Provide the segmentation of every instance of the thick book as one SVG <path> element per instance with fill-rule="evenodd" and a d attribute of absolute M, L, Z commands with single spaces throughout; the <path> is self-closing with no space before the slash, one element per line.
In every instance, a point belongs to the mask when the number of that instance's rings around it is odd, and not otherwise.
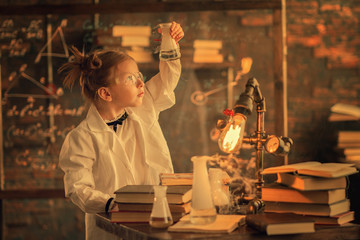
<path fill-rule="evenodd" d="M 144 204 L 140 203 L 116 203 L 118 211 L 128 211 L 141 212 L 146 211 L 151 212 L 152 210 L 153 204 L 151 203 Z M 179 212 L 182 213 L 189 213 L 191 208 L 191 202 L 186 202 L 188 203 L 178 204 L 169 204 L 169 208 L 171 213 Z"/>
<path fill-rule="evenodd" d="M 346 200 L 338 202 L 331 204 L 318 204 L 304 203 L 282 202 L 275 202 L 265 201 L 265 212 L 289 213 L 305 215 L 324 216 L 334 216 L 338 214 L 344 213 L 350 210 L 350 202 L 347 198 Z"/>
<path fill-rule="evenodd" d="M 359 118 L 360 118 L 360 107 L 359 107 L 355 105 L 346 104 L 342 103 L 337 103 L 333 105 L 330 110 L 334 113 L 344 114 L 352 116 Z"/>
<path fill-rule="evenodd" d="M 148 223 L 150 219 L 151 211 L 149 212 L 129 211 L 114 211 L 110 212 L 110 220 L 111 222 L 122 223 Z M 173 221 L 175 222 L 179 221 L 180 218 L 186 214 L 183 213 L 178 212 L 174 213 L 171 213 Z"/>
<path fill-rule="evenodd" d="M 288 234 L 311 233 L 315 231 L 314 221 L 308 218 L 299 215 L 288 213 L 262 213 L 260 214 L 251 214 L 246 216 L 245 220 L 247 225 L 267 234 L 268 235 L 278 235 Z"/>
<path fill-rule="evenodd" d="M 315 221 L 315 225 L 332 225 L 339 226 L 352 221 L 355 219 L 354 216 L 354 211 L 347 211 L 347 212 L 335 215 L 336 216 L 314 216 L 302 215 L 309 218 Z"/>
<path fill-rule="evenodd" d="M 353 116 L 351 115 L 335 113 L 331 113 L 329 116 L 328 120 L 331 122 L 348 121 L 356 121 L 360 120 L 360 117 Z"/>
<path fill-rule="evenodd" d="M 262 174 L 275 174 L 283 172 L 290 172 L 305 175 L 321 177 L 332 178 L 347 176 L 358 172 L 354 165 L 350 163 L 322 163 L 313 161 L 298 163 L 267 168 L 262 171 Z"/>
<path fill-rule="evenodd" d="M 346 142 L 360 142 L 360 131 L 339 131 L 338 136 L 338 141 L 339 143 Z"/>
<path fill-rule="evenodd" d="M 193 174 L 191 173 L 160 173 L 160 184 L 169 186 L 170 185 L 192 185 L 193 181 Z"/>
<path fill-rule="evenodd" d="M 229 233 L 235 230 L 239 225 L 243 225 L 245 222 L 245 215 L 217 215 L 215 221 L 209 224 L 192 224 L 190 221 L 190 215 L 188 214 L 181 218 L 180 221 L 173 225 L 168 228 L 168 232 L 185 232 L 208 233 Z"/>
<path fill-rule="evenodd" d="M 345 148 L 343 151 L 344 155 L 347 156 L 360 156 L 360 148 Z"/>
<path fill-rule="evenodd" d="M 287 173 L 278 173 L 277 176 L 277 183 L 285 185 L 292 188 L 304 191 L 319 190 L 337 189 L 342 188 L 346 188 L 347 184 L 347 182 L 346 177 L 330 178 L 325 178 L 317 177 Z"/>
<path fill-rule="evenodd" d="M 204 40 L 196 39 L 195 41 L 194 39 L 193 45 L 194 49 L 221 49 L 222 47 L 222 41 L 220 40 Z"/>
<path fill-rule="evenodd" d="M 120 203 L 153 203 L 154 199 L 154 192 L 153 185 L 127 185 L 114 192 L 115 194 L 115 202 Z M 192 196 L 192 186 L 168 186 L 166 195 L 169 204 L 180 204 L 185 203 L 190 201 Z"/>
<path fill-rule="evenodd" d="M 132 35 L 133 36 L 147 36 L 147 37 L 151 36 L 151 27 L 149 26 L 130 26 L 118 25 L 114 25 L 112 29 L 112 35 L 113 37 L 126 36 Z"/>
<path fill-rule="evenodd" d="M 337 202 L 342 201 L 346 199 L 346 192 L 344 188 L 340 189 L 322 190 L 306 191 L 302 191 L 287 187 L 279 184 L 274 183 L 266 185 L 262 189 L 262 198 L 264 201 L 283 202 L 306 203 L 331 204 Z"/>

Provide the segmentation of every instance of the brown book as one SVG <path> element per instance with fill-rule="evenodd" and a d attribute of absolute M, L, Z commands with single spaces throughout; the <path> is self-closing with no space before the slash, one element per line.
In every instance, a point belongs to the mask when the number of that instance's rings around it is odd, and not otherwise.
<path fill-rule="evenodd" d="M 262 198 L 264 201 L 283 202 L 306 203 L 331 204 L 337 202 L 342 201 L 346 199 L 346 194 L 345 189 L 318 190 L 310 191 L 302 191 L 287 187 L 275 183 L 273 184 L 265 185 L 262 189 Z"/>
<path fill-rule="evenodd" d="M 343 151 L 344 155 L 347 156 L 360 156 L 360 148 L 345 148 Z"/>
<path fill-rule="evenodd" d="M 277 183 L 285 185 L 292 188 L 304 191 L 315 190 L 326 190 L 331 189 L 346 188 L 347 184 L 346 177 L 332 178 L 325 178 L 308 176 L 304 175 L 300 175 L 289 173 L 278 173 L 277 176 Z"/>
<path fill-rule="evenodd" d="M 338 225 L 336 226 L 342 225 L 346 223 L 350 222 L 354 220 L 354 211 L 347 211 L 347 212 L 335 215 L 336 216 L 313 216 L 303 215 L 315 221 L 315 225 Z"/>
<path fill-rule="evenodd" d="M 351 115 L 335 113 L 331 113 L 329 116 L 328 120 L 331 122 L 346 121 L 356 121 L 360 120 L 360 117 L 353 116 Z"/>
<path fill-rule="evenodd" d="M 344 142 L 344 143 L 349 142 L 355 142 L 359 143 L 360 141 L 360 131 L 339 131 L 338 136 L 338 141 L 339 143 Z"/>
<path fill-rule="evenodd" d="M 290 213 L 305 215 L 324 216 L 334 216 L 338 214 L 344 213 L 350 210 L 350 202 L 347 198 L 346 200 L 331 204 L 318 204 L 304 203 L 282 202 L 275 202 L 265 201 L 265 212 Z"/>
<path fill-rule="evenodd" d="M 153 185 L 127 185 L 114 192 L 115 194 L 115 202 L 120 203 L 153 203 L 154 199 L 154 194 Z M 192 186 L 168 186 L 166 195 L 169 204 L 180 204 L 185 203 L 190 201 L 192 196 Z"/>
<path fill-rule="evenodd" d="M 305 175 L 321 177 L 332 178 L 340 177 L 350 175 L 358 172 L 354 165 L 349 163 L 323 163 L 312 161 L 304 162 L 274 167 L 267 168 L 263 170 L 262 174 L 275 174 L 283 172 L 290 172 Z"/>
<path fill-rule="evenodd" d="M 152 210 L 153 204 L 151 203 L 146 204 L 136 203 L 116 203 L 117 207 L 119 211 L 128 211 L 141 212 L 146 211 L 151 212 Z M 169 204 L 169 206 L 171 213 L 179 212 L 182 213 L 189 213 L 191 208 L 191 202 L 186 202 L 188 203 L 178 204 Z"/>
<path fill-rule="evenodd" d="M 296 234 L 301 233 L 310 233 L 315 232 L 314 221 L 308 218 L 299 215 L 288 213 L 263 213 L 261 214 L 251 214 L 246 216 L 245 220 L 247 225 L 267 234 L 268 235 Z"/>
<path fill-rule="evenodd" d="M 142 222 L 141 223 L 149 222 L 150 218 L 151 212 L 128 211 L 114 211 L 110 212 L 110 220 L 111 222 L 124 223 Z M 186 214 L 179 212 L 175 212 L 177 213 L 171 213 L 173 221 L 175 222 L 179 221 L 180 218 Z"/>
<path fill-rule="evenodd" d="M 169 186 L 170 185 L 192 185 L 193 181 L 193 174 L 191 173 L 161 173 L 160 176 L 160 184 Z"/>

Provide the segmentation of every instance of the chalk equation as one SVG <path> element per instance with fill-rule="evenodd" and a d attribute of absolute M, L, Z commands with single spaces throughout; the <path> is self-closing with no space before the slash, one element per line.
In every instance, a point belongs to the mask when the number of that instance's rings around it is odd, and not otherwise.
<path fill-rule="evenodd" d="M 56 125 L 52 127 L 48 128 L 44 127 L 42 123 L 34 123 L 36 124 L 31 124 L 27 126 L 21 127 L 15 126 L 17 125 L 12 125 L 7 129 L 5 137 L 4 146 L 7 147 L 13 147 L 17 142 L 21 142 L 28 141 L 30 146 L 32 144 L 43 145 L 47 145 L 48 143 L 47 139 L 55 135 L 61 142 L 66 137 L 67 133 L 75 127 L 75 124 L 61 129 Z"/>
<path fill-rule="evenodd" d="M 60 104 L 50 105 L 45 107 L 41 105 L 36 107 L 35 108 L 33 103 L 29 103 L 20 109 L 17 105 L 13 105 L 12 108 L 7 110 L 6 112 L 6 116 L 9 117 L 22 117 L 29 116 L 33 117 L 50 116 L 67 116 L 78 117 L 83 115 L 85 111 L 85 106 L 76 107 L 72 108 L 65 108 Z"/>
<path fill-rule="evenodd" d="M 42 26 L 43 22 L 43 20 L 42 19 L 38 19 L 32 20 L 30 22 L 27 26 L 23 27 L 19 27 L 15 25 L 15 21 L 13 19 L 9 18 L 1 22 L 0 27 L 0 39 L 15 39 L 20 37 L 18 36 L 20 36 L 25 39 L 43 39 L 44 35 L 44 31 Z"/>

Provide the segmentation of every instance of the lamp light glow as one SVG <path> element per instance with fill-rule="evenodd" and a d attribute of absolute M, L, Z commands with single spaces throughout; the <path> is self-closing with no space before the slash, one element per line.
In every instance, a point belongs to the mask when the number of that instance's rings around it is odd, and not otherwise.
<path fill-rule="evenodd" d="M 233 153 L 238 152 L 241 146 L 245 128 L 246 118 L 244 115 L 240 114 L 236 114 L 228 123 L 227 125 L 222 132 L 220 136 L 218 141 L 221 151 L 228 153 Z"/>

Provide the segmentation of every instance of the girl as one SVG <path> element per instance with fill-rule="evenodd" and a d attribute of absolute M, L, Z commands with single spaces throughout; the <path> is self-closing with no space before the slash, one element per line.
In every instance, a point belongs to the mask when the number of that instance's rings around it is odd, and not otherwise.
<path fill-rule="evenodd" d="M 87 116 L 79 125 L 68 134 L 63 144 L 59 158 L 59 164 L 64 173 L 65 195 L 85 213 L 86 239 L 116 239 L 115 235 L 112 235 L 97 227 L 95 221 L 95 214 L 110 211 L 114 205 L 114 191 L 126 185 L 143 184 L 159 185 L 159 173 L 166 172 L 174 172 L 168 147 L 158 122 L 158 117 L 160 112 L 171 107 L 175 102 L 174 90 L 180 77 L 181 70 L 180 59 L 166 62 L 160 61 L 160 72 L 144 84 L 142 75 L 135 61 L 129 56 L 123 53 L 115 51 L 98 51 L 86 56 L 73 47 L 74 60 L 63 65 L 58 71 L 68 71 L 64 81 L 65 86 L 71 88 L 78 79 L 84 96 L 91 102 Z M 170 31 L 171 35 L 177 42 L 185 35 L 180 25 L 173 22 Z"/>

